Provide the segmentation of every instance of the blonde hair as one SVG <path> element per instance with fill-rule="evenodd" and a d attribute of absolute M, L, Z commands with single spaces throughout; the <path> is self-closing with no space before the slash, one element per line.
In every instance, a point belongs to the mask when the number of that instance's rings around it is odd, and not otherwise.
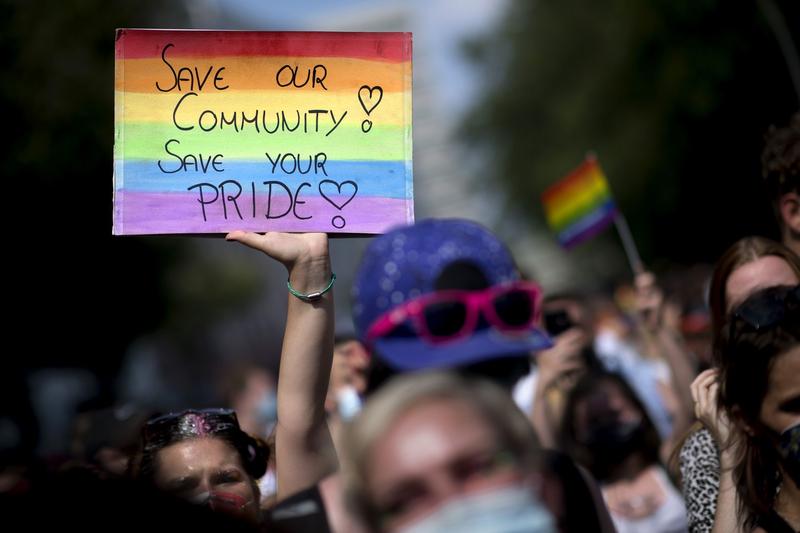
<path fill-rule="evenodd" d="M 488 381 L 467 379 L 451 373 L 440 372 L 410 374 L 397 377 L 370 398 L 363 410 L 349 426 L 344 438 L 343 477 L 345 484 L 345 495 L 350 509 L 374 529 L 378 526 L 378 516 L 371 500 L 368 488 L 368 463 L 373 446 L 392 426 L 400 416 L 422 404 L 444 401 L 456 402 L 472 409 L 495 433 L 499 445 L 513 457 L 524 473 L 540 470 L 540 446 L 532 426 L 525 416 L 516 406 L 507 392 Z"/>

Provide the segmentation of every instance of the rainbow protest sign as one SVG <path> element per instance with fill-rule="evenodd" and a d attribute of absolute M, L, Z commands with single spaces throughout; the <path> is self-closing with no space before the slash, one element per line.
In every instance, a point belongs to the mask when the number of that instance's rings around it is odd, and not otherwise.
<path fill-rule="evenodd" d="M 216 233 L 239 229 L 258 231 L 320 231 L 338 233 L 381 233 L 392 225 L 413 223 L 411 72 L 411 33 L 363 33 L 135 30 L 121 29 L 116 34 L 114 180 L 113 234 Z"/>
<path fill-rule="evenodd" d="M 576 169 L 563 179 L 546 190 L 542 195 L 542 202 L 548 224 L 555 233 L 561 245 L 567 248 L 574 246 L 592 237 L 603 230 L 615 220 L 617 209 L 604 174 L 594 158 L 590 157 Z"/>

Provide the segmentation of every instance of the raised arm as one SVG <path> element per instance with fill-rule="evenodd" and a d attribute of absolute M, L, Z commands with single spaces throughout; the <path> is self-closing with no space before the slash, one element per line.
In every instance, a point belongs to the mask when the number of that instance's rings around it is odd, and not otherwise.
<path fill-rule="evenodd" d="M 329 291 L 316 301 L 307 302 L 289 293 L 278 386 L 278 420 L 276 428 L 276 463 L 279 501 L 318 482 L 337 468 L 337 462 L 333 443 L 327 426 L 324 405 L 332 365 L 334 307 L 333 292 Z M 322 291 L 330 283 L 332 274 L 328 251 L 327 235 L 322 233 L 290 234 L 273 232 L 264 234 L 236 231 L 225 237 L 263 252 L 286 266 L 290 283 L 296 291 L 306 294 Z"/>
<path fill-rule="evenodd" d="M 554 390 L 558 390 L 564 398 L 568 395 L 578 373 L 586 367 L 581 358 L 581 351 L 587 343 L 586 334 L 578 328 L 572 328 L 555 337 L 553 347 L 542 351 L 537 354 L 538 375 L 532 408 L 528 416 L 544 448 L 556 449 L 561 420 L 561 412 L 554 413 L 548 397 L 549 393 Z"/>

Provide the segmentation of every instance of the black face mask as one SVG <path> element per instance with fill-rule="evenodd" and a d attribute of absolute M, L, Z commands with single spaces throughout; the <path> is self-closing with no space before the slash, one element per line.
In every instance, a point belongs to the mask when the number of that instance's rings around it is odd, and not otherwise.
<path fill-rule="evenodd" d="M 617 466 L 633 453 L 639 449 L 643 440 L 644 432 L 643 419 L 629 422 L 620 422 L 616 419 L 610 420 L 601 418 L 599 422 L 592 425 L 589 429 L 588 435 L 583 443 L 586 448 L 591 451 L 595 464 L 605 467 Z"/>
<path fill-rule="evenodd" d="M 800 424 L 796 424 L 781 433 L 778 445 L 778 449 L 784 471 L 794 482 L 800 488 Z"/>

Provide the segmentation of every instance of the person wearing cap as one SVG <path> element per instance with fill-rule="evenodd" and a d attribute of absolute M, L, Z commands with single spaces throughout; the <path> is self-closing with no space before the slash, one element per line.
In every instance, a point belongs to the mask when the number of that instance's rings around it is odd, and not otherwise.
<path fill-rule="evenodd" d="M 398 228 L 375 238 L 366 250 L 353 287 L 353 313 L 357 334 L 371 352 L 367 391 L 367 406 L 372 392 L 396 374 L 440 370 L 456 371 L 500 383 L 509 396 L 514 383 L 527 372 L 529 353 L 551 346 L 551 341 L 538 326 L 541 291 L 536 284 L 522 281 L 509 250 L 484 227 L 466 220 L 425 220 L 411 226 Z M 543 488 L 548 508 L 554 511 L 560 531 L 614 531 L 598 492 L 593 490 L 590 479 L 563 455 L 546 457 L 542 478 L 550 482 Z M 295 358 L 292 362 L 305 368 L 291 370 L 296 375 L 322 368 L 330 371 L 330 360 L 327 356 L 316 358 Z M 301 402 L 315 412 L 324 408 L 324 389 L 306 389 Z M 287 355 L 286 345 L 315 332 L 294 330 L 287 325 L 283 356 Z M 452 440 L 473 429 L 471 423 L 453 427 Z M 422 434 L 423 425 L 411 424 L 404 432 L 407 438 Z M 237 239 L 270 253 L 259 244 L 260 235 L 248 234 L 247 240 Z M 341 513 L 334 501 L 323 498 L 328 515 Z M 281 403 L 286 361 L 282 361 L 279 385 L 279 407 Z M 444 468 L 457 458 L 442 454 L 439 465 Z M 443 498 L 435 506 L 447 505 L 449 498 Z M 323 287 L 321 278 L 310 289 Z M 429 453 L 421 443 L 418 454 Z M 464 516 L 449 517 L 457 524 Z M 332 321 L 332 308 L 325 309 Z"/>
<path fill-rule="evenodd" d="M 535 283 L 523 281 L 508 248 L 486 228 L 471 221 L 456 219 L 432 219 L 396 229 L 375 239 L 366 249 L 352 289 L 354 322 L 357 333 L 373 355 L 368 387 L 372 391 L 394 373 L 436 369 L 459 369 L 489 378 L 510 389 L 521 376 L 528 372 L 528 354 L 551 346 L 552 342 L 538 325 L 542 290 Z"/>
<path fill-rule="evenodd" d="M 486 228 L 474 222 L 461 219 L 432 219 L 396 229 L 374 239 L 365 251 L 352 288 L 353 318 L 357 333 L 373 355 L 368 378 L 367 407 L 373 393 L 395 376 L 415 372 L 448 370 L 471 379 L 479 378 L 501 386 L 510 398 L 514 384 L 528 372 L 531 353 L 552 347 L 552 341 L 540 327 L 541 290 L 537 284 L 523 280 L 508 247 Z M 587 472 L 576 466 L 568 457 L 553 451 L 543 451 L 539 464 L 544 482 L 540 493 L 562 531 L 614 531 L 600 495 Z"/>

